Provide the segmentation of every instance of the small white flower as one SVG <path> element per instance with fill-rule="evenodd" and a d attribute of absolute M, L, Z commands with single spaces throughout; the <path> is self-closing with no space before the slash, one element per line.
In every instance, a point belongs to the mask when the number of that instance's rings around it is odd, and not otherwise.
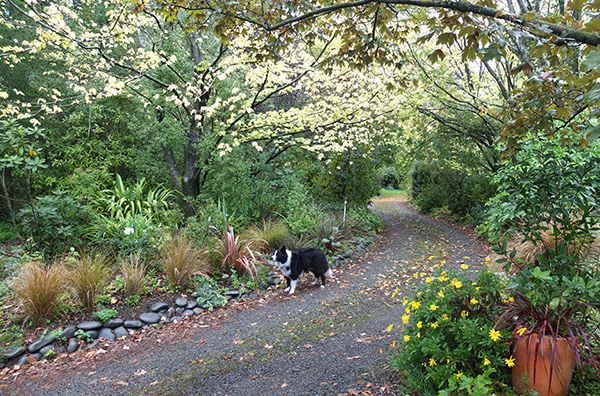
<path fill-rule="evenodd" d="M 135 231 L 133 227 L 126 227 L 124 230 L 124 234 L 126 235 L 130 235 L 134 233 Z"/>

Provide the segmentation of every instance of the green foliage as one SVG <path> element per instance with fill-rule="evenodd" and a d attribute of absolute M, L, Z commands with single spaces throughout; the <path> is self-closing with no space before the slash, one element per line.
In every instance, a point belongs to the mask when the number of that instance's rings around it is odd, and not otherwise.
<path fill-rule="evenodd" d="M 22 267 L 18 278 L 13 287 L 16 294 L 26 314 L 33 322 L 37 324 L 49 319 L 54 309 L 58 303 L 60 295 L 65 291 L 65 277 L 63 269 L 60 265 L 46 266 L 37 262 L 31 262 L 26 264 Z"/>
<path fill-rule="evenodd" d="M 413 165 L 409 174 L 411 181 L 411 198 L 416 206 L 425 213 L 431 213 L 436 209 L 447 208 L 452 215 L 460 219 L 465 219 L 476 224 L 483 220 L 485 202 L 490 198 L 494 191 L 490 183 L 490 179 L 486 174 L 456 169 L 438 162 L 426 163 L 418 160 Z"/>
<path fill-rule="evenodd" d="M 307 179 L 306 183 L 313 195 L 326 202 L 333 202 L 342 203 L 346 200 L 352 204 L 365 205 L 372 197 L 376 196 L 378 191 L 381 187 L 381 180 L 378 176 L 378 169 L 386 163 L 391 161 L 391 151 L 389 146 L 380 142 L 377 138 L 367 144 L 355 144 L 352 149 L 338 153 L 329 153 L 326 161 L 317 161 L 309 159 L 309 164 L 307 168 Z"/>
<path fill-rule="evenodd" d="M 198 283 L 196 290 L 198 294 L 197 300 L 201 308 L 207 309 L 212 312 L 216 308 L 224 307 L 227 303 L 227 299 L 221 294 L 221 291 L 217 283 L 213 278 L 205 277 L 194 278 Z"/>
<path fill-rule="evenodd" d="M 583 342 L 573 344 L 580 358 L 585 358 L 595 369 L 597 364 L 592 349 L 592 344 L 598 345 L 599 338 L 594 321 L 600 299 L 600 288 L 596 254 L 591 247 L 596 244 L 596 234 L 600 230 L 597 198 L 600 192 L 600 147 L 596 142 L 582 147 L 575 133 L 567 133 L 560 137 L 547 137 L 542 134 L 531 134 L 521 143 L 521 149 L 497 174 L 498 193 L 491 201 L 491 215 L 484 229 L 493 238 L 500 241 L 505 231 L 521 242 L 528 242 L 539 248 L 538 253 L 529 260 L 517 260 L 520 245 L 508 252 L 506 240 L 494 249 L 497 253 L 505 257 L 498 262 L 505 262 L 505 270 L 510 270 L 513 265 L 520 269 L 509 285 L 514 295 L 513 301 L 505 306 L 498 327 L 512 330 L 514 340 L 534 334 L 561 337 L 579 337 Z"/>
<path fill-rule="evenodd" d="M 164 268 L 167 278 L 172 286 L 185 286 L 189 284 L 193 276 L 198 275 L 205 275 L 211 272 L 210 266 L 201 256 L 201 252 L 194 248 L 193 241 L 182 234 L 176 234 L 170 236 L 164 243 L 160 253 L 160 258 Z"/>
<path fill-rule="evenodd" d="M 69 274 L 68 278 L 80 301 L 89 312 L 93 312 L 95 308 L 97 296 L 107 282 L 109 274 L 109 268 L 107 264 L 107 257 L 101 254 L 92 255 L 84 254 L 77 256 L 68 258 Z"/>
<path fill-rule="evenodd" d="M 83 330 L 82 329 L 78 329 L 74 334 L 75 337 L 79 339 L 89 343 L 89 342 L 93 341 L 93 338 Z"/>
<path fill-rule="evenodd" d="M 121 176 L 117 174 L 115 187 L 111 190 L 105 190 L 103 196 L 98 197 L 97 207 L 105 210 L 112 219 L 123 220 L 130 217 L 141 216 L 146 218 L 155 224 L 165 224 L 171 220 L 169 213 L 172 201 L 174 196 L 174 192 L 161 186 L 150 189 L 144 177 L 131 187 L 125 187 L 123 182 Z"/>
<path fill-rule="evenodd" d="M 56 191 L 49 196 L 36 198 L 32 206 L 21 210 L 23 232 L 33 238 L 33 247 L 46 253 L 51 256 L 58 255 L 65 252 L 71 247 L 81 248 L 86 242 L 88 235 L 90 216 L 87 208 L 74 199 L 65 191 Z"/>
<path fill-rule="evenodd" d="M 257 248 L 262 251 L 269 251 L 276 245 L 282 245 L 286 240 L 288 231 L 286 226 L 280 221 L 269 218 L 263 221 L 259 224 L 254 224 L 244 230 L 242 234 L 245 239 L 248 240 L 253 241 Z"/>
<path fill-rule="evenodd" d="M 95 317 L 102 322 L 106 324 L 107 323 L 112 319 L 116 318 L 118 316 L 118 312 L 116 310 L 112 309 L 103 309 L 93 313 L 94 317 Z"/>
<path fill-rule="evenodd" d="M 41 152 L 40 143 L 45 137 L 45 130 L 37 127 L 26 127 L 21 125 L 20 121 L 14 118 L 6 120 L 0 120 L 0 156 L 0 170 L 11 168 L 22 175 L 31 172 L 36 172 L 41 169 L 48 168 L 44 158 L 40 157 Z"/>
<path fill-rule="evenodd" d="M 508 348 L 506 344 L 493 339 L 491 331 L 494 327 L 501 300 L 501 292 L 506 285 L 496 275 L 486 270 L 479 271 L 472 280 L 466 270 L 460 271 L 449 270 L 439 272 L 419 286 L 414 297 L 403 301 L 405 312 L 402 316 L 402 323 L 409 323 L 404 329 L 404 341 L 392 359 L 392 364 L 395 369 L 406 373 L 405 380 L 410 390 L 417 391 L 424 395 L 437 395 L 439 391 L 447 389 L 448 394 L 467 394 L 480 395 L 484 388 L 489 392 L 500 391 L 503 384 L 510 383 L 510 376 L 504 360 L 508 357 Z M 454 392 L 457 386 L 463 390 L 470 389 L 468 393 Z"/>
<path fill-rule="evenodd" d="M 219 200 L 216 204 L 212 202 L 207 203 L 198 207 L 196 216 L 187 219 L 186 225 L 183 231 L 186 235 L 194 241 L 196 245 L 200 247 L 204 245 L 211 236 L 218 235 L 230 225 L 236 228 L 241 227 L 246 221 L 234 210 L 230 210 L 223 200 Z"/>
<path fill-rule="evenodd" d="M 18 238 L 17 234 L 15 232 L 13 225 L 8 222 L 4 221 L 0 222 L 0 243 L 8 242 L 12 242 Z"/>
<path fill-rule="evenodd" d="M 104 216 L 97 218 L 93 226 L 94 240 L 97 244 L 110 250 L 116 255 L 124 257 L 139 254 L 143 260 L 148 260 L 156 256 L 158 252 L 160 244 L 160 240 L 163 230 L 144 215 L 136 215 L 134 216 L 129 216 L 123 219 L 114 219 Z"/>
<path fill-rule="evenodd" d="M 139 303 L 141 299 L 142 298 L 138 295 L 128 295 L 125 300 L 124 302 L 126 305 L 133 306 L 137 306 Z"/>
<path fill-rule="evenodd" d="M 379 182 L 379 185 L 383 188 L 389 189 L 391 190 L 396 189 L 400 189 L 401 185 L 401 176 L 399 175 L 399 171 L 395 167 L 387 165 L 382 167 L 378 169 L 377 173 L 377 177 Z"/>
<path fill-rule="evenodd" d="M 549 231 L 554 237 L 551 246 L 544 246 L 555 251 L 560 242 L 564 243 L 573 258 L 577 257 L 584 245 L 590 242 L 598 228 L 597 198 L 600 194 L 600 146 L 596 141 L 587 146 L 582 146 L 577 135 L 572 134 L 564 137 L 548 138 L 542 135 L 532 135 L 523 141 L 521 150 L 503 166 L 494 179 L 498 189 L 496 196 L 490 200 L 490 215 L 486 224 L 482 229 L 490 239 L 498 241 L 507 232 L 517 232 L 523 236 L 523 240 L 545 243 L 542 237 L 543 231 Z"/>

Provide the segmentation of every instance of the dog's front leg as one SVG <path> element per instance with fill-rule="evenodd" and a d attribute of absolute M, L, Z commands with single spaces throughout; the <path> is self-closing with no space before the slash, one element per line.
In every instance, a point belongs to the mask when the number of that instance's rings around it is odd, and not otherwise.
<path fill-rule="evenodd" d="M 298 281 L 296 280 L 291 280 L 291 285 L 289 289 L 289 294 L 294 294 L 297 284 Z"/>
<path fill-rule="evenodd" d="M 285 277 L 287 285 L 287 288 L 283 291 L 285 292 L 289 292 L 291 287 L 291 278 L 287 277 Z"/>

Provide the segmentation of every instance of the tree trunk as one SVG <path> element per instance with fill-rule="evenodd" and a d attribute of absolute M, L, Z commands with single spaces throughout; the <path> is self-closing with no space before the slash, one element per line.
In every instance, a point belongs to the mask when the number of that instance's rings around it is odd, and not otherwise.
<path fill-rule="evenodd" d="M 2 189 L 9 212 L 12 224 L 13 224 L 14 230 L 16 234 L 19 239 L 22 239 L 17 227 L 16 222 L 15 216 L 10 199 L 9 193 L 5 183 L 5 172 L 6 168 L 3 168 L 2 171 L 1 178 L 0 176 L 0 181 L 2 185 Z"/>

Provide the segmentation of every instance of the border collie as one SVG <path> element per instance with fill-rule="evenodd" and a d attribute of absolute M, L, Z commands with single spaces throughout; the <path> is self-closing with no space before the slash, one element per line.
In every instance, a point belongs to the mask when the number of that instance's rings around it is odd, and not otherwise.
<path fill-rule="evenodd" d="M 312 272 L 316 278 L 312 285 L 317 285 L 320 277 L 322 283 L 320 287 L 324 288 L 326 279 L 325 276 L 334 277 L 330 268 L 329 268 L 325 254 L 322 250 L 315 248 L 303 248 L 296 251 L 290 251 L 285 246 L 280 248 L 276 246 L 272 259 L 279 268 L 286 279 L 288 287 L 284 290 L 290 294 L 295 292 L 299 276 L 308 271 Z"/>

